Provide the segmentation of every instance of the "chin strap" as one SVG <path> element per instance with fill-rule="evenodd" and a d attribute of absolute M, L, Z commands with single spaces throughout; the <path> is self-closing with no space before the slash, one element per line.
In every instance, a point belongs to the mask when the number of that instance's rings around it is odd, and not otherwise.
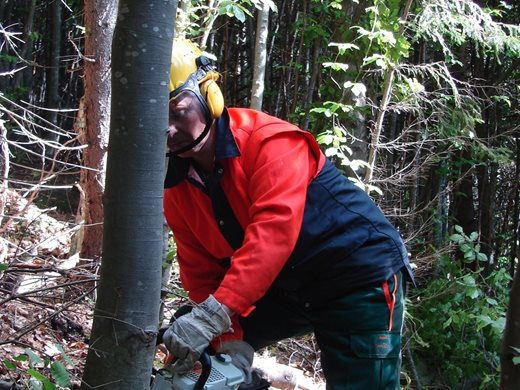
<path fill-rule="evenodd" d="M 213 121 L 207 119 L 207 123 L 202 133 L 193 141 L 187 145 L 184 146 L 179 149 L 171 151 L 170 151 L 165 155 L 168 157 L 172 156 L 176 156 L 190 150 L 196 146 L 205 138 L 209 131 L 211 127 Z"/>

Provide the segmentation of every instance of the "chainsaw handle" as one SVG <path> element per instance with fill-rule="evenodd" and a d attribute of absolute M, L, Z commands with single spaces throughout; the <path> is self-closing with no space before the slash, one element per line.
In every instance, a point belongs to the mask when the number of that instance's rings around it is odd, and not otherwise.
<path fill-rule="evenodd" d="M 204 387 L 210 375 L 212 367 L 212 364 L 210 356 L 208 352 L 204 351 L 199 358 L 199 362 L 201 363 L 202 368 L 201 373 L 197 381 L 194 386 L 193 390 L 204 390 Z"/>
<path fill-rule="evenodd" d="M 202 369 L 198 379 L 194 386 L 193 390 L 204 390 L 204 386 L 211 373 L 212 365 L 210 355 L 208 351 L 209 347 L 201 355 L 198 360 L 201 364 Z M 163 342 L 163 337 L 168 327 L 159 328 L 156 343 L 156 347 Z"/>

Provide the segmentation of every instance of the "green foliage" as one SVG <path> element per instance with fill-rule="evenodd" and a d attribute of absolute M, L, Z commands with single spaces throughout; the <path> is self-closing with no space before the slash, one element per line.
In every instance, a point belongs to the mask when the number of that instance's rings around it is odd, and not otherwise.
<path fill-rule="evenodd" d="M 508 7 L 505 2 L 499 3 L 499 9 L 483 9 L 476 3 L 470 0 L 433 0 L 422 3 L 423 8 L 414 21 L 416 36 L 437 43 L 444 54 L 447 62 L 462 64 L 452 49 L 466 44 L 469 40 L 475 45 L 479 54 L 498 58 L 502 54 L 516 56 L 520 55 L 520 26 L 496 22 L 493 18 L 501 15 Z"/>
<path fill-rule="evenodd" d="M 518 356 L 513 357 L 513 359 L 512 360 L 514 365 L 520 365 L 520 348 L 512 347 L 511 347 L 515 352 Z"/>
<path fill-rule="evenodd" d="M 374 64 L 382 70 L 385 70 L 396 65 L 409 55 L 410 44 L 405 36 L 401 35 L 401 23 L 399 14 L 401 7 L 400 1 L 389 1 L 375 0 L 372 6 L 367 7 L 366 10 L 369 20 L 369 24 L 367 27 L 359 26 L 354 26 L 358 33 L 358 40 L 367 41 L 365 54 L 363 60 L 363 67 Z"/>
<path fill-rule="evenodd" d="M 177 249 L 175 240 L 173 236 L 173 234 L 170 229 L 168 232 L 168 244 L 167 251 L 162 267 L 165 268 L 172 266 L 173 262 L 177 255 Z"/>
<path fill-rule="evenodd" d="M 71 379 L 65 363 L 70 366 L 74 366 L 72 359 L 65 353 L 61 345 L 57 344 L 54 346 L 59 352 L 60 358 L 64 363 L 58 360 L 51 360 L 49 357 L 41 358 L 29 348 L 25 349 L 25 353 L 16 356 L 12 358 L 7 358 L 3 360 L 4 366 L 10 371 L 16 374 L 22 374 L 21 377 L 27 381 L 26 388 L 34 390 L 47 390 L 68 389 L 72 388 Z"/>
<path fill-rule="evenodd" d="M 278 11 L 276 5 L 272 0 L 216 0 L 212 7 L 208 6 L 206 1 L 192 0 L 184 4 L 189 4 L 178 8 L 177 29 L 179 34 L 189 37 L 195 37 L 203 34 L 209 28 L 211 29 L 215 20 L 218 16 L 225 16 L 231 18 L 235 18 L 243 23 L 247 17 L 253 17 L 253 12 L 254 8 L 261 9 L 265 4 L 274 12 Z"/>
<path fill-rule="evenodd" d="M 488 277 L 483 277 L 480 270 L 475 272 L 462 269 L 453 261 L 443 256 L 440 260 L 439 276 L 417 292 L 416 302 L 410 306 L 411 318 L 415 319 L 417 333 L 415 338 L 420 358 L 428 377 L 441 376 L 443 385 L 452 386 L 461 385 L 461 377 L 473 384 L 471 388 L 490 389 L 497 388 L 499 377 L 499 354 L 502 335 L 504 328 L 509 293 L 508 286 L 511 278 L 504 269 L 493 271 Z M 486 261 L 486 256 L 479 252 L 478 233 L 465 234 L 460 227 L 456 227 L 456 232 L 449 238 L 463 253 L 465 262 L 477 260 Z"/>
<path fill-rule="evenodd" d="M 472 232 L 469 236 L 465 234 L 462 227 L 457 225 L 455 228 L 456 233 L 451 235 L 450 239 L 453 243 L 457 244 L 460 250 L 464 256 L 464 261 L 468 263 L 472 263 L 475 261 L 482 261 L 484 262 L 488 260 L 486 255 L 480 252 L 480 245 L 478 242 L 478 232 Z"/>
<path fill-rule="evenodd" d="M 343 167 L 348 168 L 351 173 L 350 179 L 358 186 L 363 189 L 368 191 L 369 193 L 373 191 L 381 194 L 380 188 L 373 186 L 365 186 L 358 174 L 359 170 L 367 166 L 367 162 L 357 159 L 351 159 L 352 151 L 347 144 L 347 132 L 343 127 L 336 126 L 331 129 L 328 129 L 323 132 L 318 134 L 316 138 L 319 144 L 323 146 L 325 155 Z M 325 116 L 330 117 L 334 116 L 337 109 L 342 106 L 332 102 L 326 102 L 325 106 L 329 106 L 329 108 L 325 108 L 325 107 L 314 109 L 317 112 L 323 113 Z"/>

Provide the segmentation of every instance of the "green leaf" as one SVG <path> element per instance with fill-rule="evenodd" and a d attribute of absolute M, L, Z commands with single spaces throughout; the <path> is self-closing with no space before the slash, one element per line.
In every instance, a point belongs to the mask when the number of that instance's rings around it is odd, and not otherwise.
<path fill-rule="evenodd" d="M 17 366 L 11 361 L 7 359 L 4 359 L 3 362 L 7 369 L 12 370 L 16 370 L 17 368 Z"/>
<path fill-rule="evenodd" d="M 350 43 L 329 43 L 329 46 L 334 46 L 338 48 L 339 54 L 346 54 L 344 53 L 348 50 L 357 50 L 361 49 L 357 45 Z"/>
<path fill-rule="evenodd" d="M 33 364 L 38 365 L 44 365 L 44 361 L 30 349 L 26 348 L 25 351 L 31 360 Z"/>
<path fill-rule="evenodd" d="M 480 330 L 485 327 L 489 325 L 493 324 L 494 321 L 488 316 L 486 315 L 478 315 L 476 317 L 478 321 L 477 330 Z"/>
<path fill-rule="evenodd" d="M 451 316 L 442 324 L 444 325 L 442 325 L 444 329 L 448 327 L 452 322 L 452 318 Z"/>
<path fill-rule="evenodd" d="M 39 372 L 31 368 L 27 369 L 27 373 L 35 379 L 39 381 L 43 384 L 45 390 L 57 390 L 56 386 L 52 384 L 49 380 L 49 379 Z"/>
<path fill-rule="evenodd" d="M 454 234 L 449 237 L 451 241 L 452 241 L 458 244 L 462 243 L 465 240 L 463 236 L 459 234 Z"/>
<path fill-rule="evenodd" d="M 363 63 L 363 65 L 368 65 L 377 61 L 380 60 L 385 59 L 383 58 L 385 57 L 380 54 L 375 54 L 371 56 L 369 56 L 364 58 Z"/>
<path fill-rule="evenodd" d="M 347 71 L 349 67 L 349 65 L 344 63 L 332 62 L 324 62 L 323 65 L 323 67 L 328 68 L 330 68 L 335 71 Z"/>
<path fill-rule="evenodd" d="M 365 95 L 367 90 L 365 85 L 361 83 L 355 83 L 352 88 L 352 91 L 355 96 L 363 96 Z"/>
<path fill-rule="evenodd" d="M 0 272 L 1 272 L 7 269 L 8 267 L 8 265 L 3 263 L 0 263 Z"/>
<path fill-rule="evenodd" d="M 40 382 L 34 379 L 31 379 L 30 382 L 30 386 L 32 390 L 43 390 L 42 386 L 41 386 Z"/>
<path fill-rule="evenodd" d="M 19 355 L 15 357 L 14 358 L 15 361 L 19 361 L 24 362 L 28 360 L 28 359 L 27 355 L 23 354 L 22 354 L 20 355 Z"/>
<path fill-rule="evenodd" d="M 335 156 L 339 153 L 338 152 L 337 148 L 332 147 L 325 149 L 325 155 L 328 157 Z"/>
<path fill-rule="evenodd" d="M 478 253 L 477 256 L 478 260 L 483 262 L 487 262 L 488 260 L 488 258 L 486 254 L 482 253 Z"/>
<path fill-rule="evenodd" d="M 27 371 L 28 374 L 39 381 L 43 383 L 44 381 L 48 381 L 48 379 L 42 374 L 38 371 L 32 368 L 29 368 Z"/>
<path fill-rule="evenodd" d="M 513 357 L 513 359 L 512 360 L 514 365 L 520 365 L 520 356 L 518 357 Z"/>
<path fill-rule="evenodd" d="M 65 352 L 62 345 L 58 343 L 55 343 L 55 347 L 60 351 L 61 355 L 65 361 L 65 362 L 71 366 L 75 366 L 75 364 L 74 362 Z"/>
<path fill-rule="evenodd" d="M 68 373 L 67 370 L 63 364 L 57 361 L 54 361 L 51 365 L 51 374 L 56 384 L 62 387 L 71 387 L 71 381 Z"/>
<path fill-rule="evenodd" d="M 470 275 L 465 275 L 463 278 L 463 283 L 468 286 L 476 286 L 476 282 L 474 277 Z"/>

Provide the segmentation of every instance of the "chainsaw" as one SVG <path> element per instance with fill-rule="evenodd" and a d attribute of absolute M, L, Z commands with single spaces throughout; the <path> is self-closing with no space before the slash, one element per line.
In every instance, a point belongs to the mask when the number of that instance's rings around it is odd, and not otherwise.
<path fill-rule="evenodd" d="M 151 386 L 151 390 L 237 390 L 244 381 L 245 377 L 243 371 L 234 365 L 230 356 L 226 354 L 218 353 L 214 355 L 210 355 L 208 351 L 204 351 L 199 359 L 199 363 L 190 372 L 181 375 L 177 373 L 172 372 L 171 365 L 167 365 L 156 372 Z M 270 383 L 263 379 L 257 378 L 252 385 L 247 385 L 247 390 L 265 390 L 269 389 Z M 161 343 L 165 328 L 159 331 L 158 343 Z M 243 386 L 239 389 L 245 389 Z"/>

